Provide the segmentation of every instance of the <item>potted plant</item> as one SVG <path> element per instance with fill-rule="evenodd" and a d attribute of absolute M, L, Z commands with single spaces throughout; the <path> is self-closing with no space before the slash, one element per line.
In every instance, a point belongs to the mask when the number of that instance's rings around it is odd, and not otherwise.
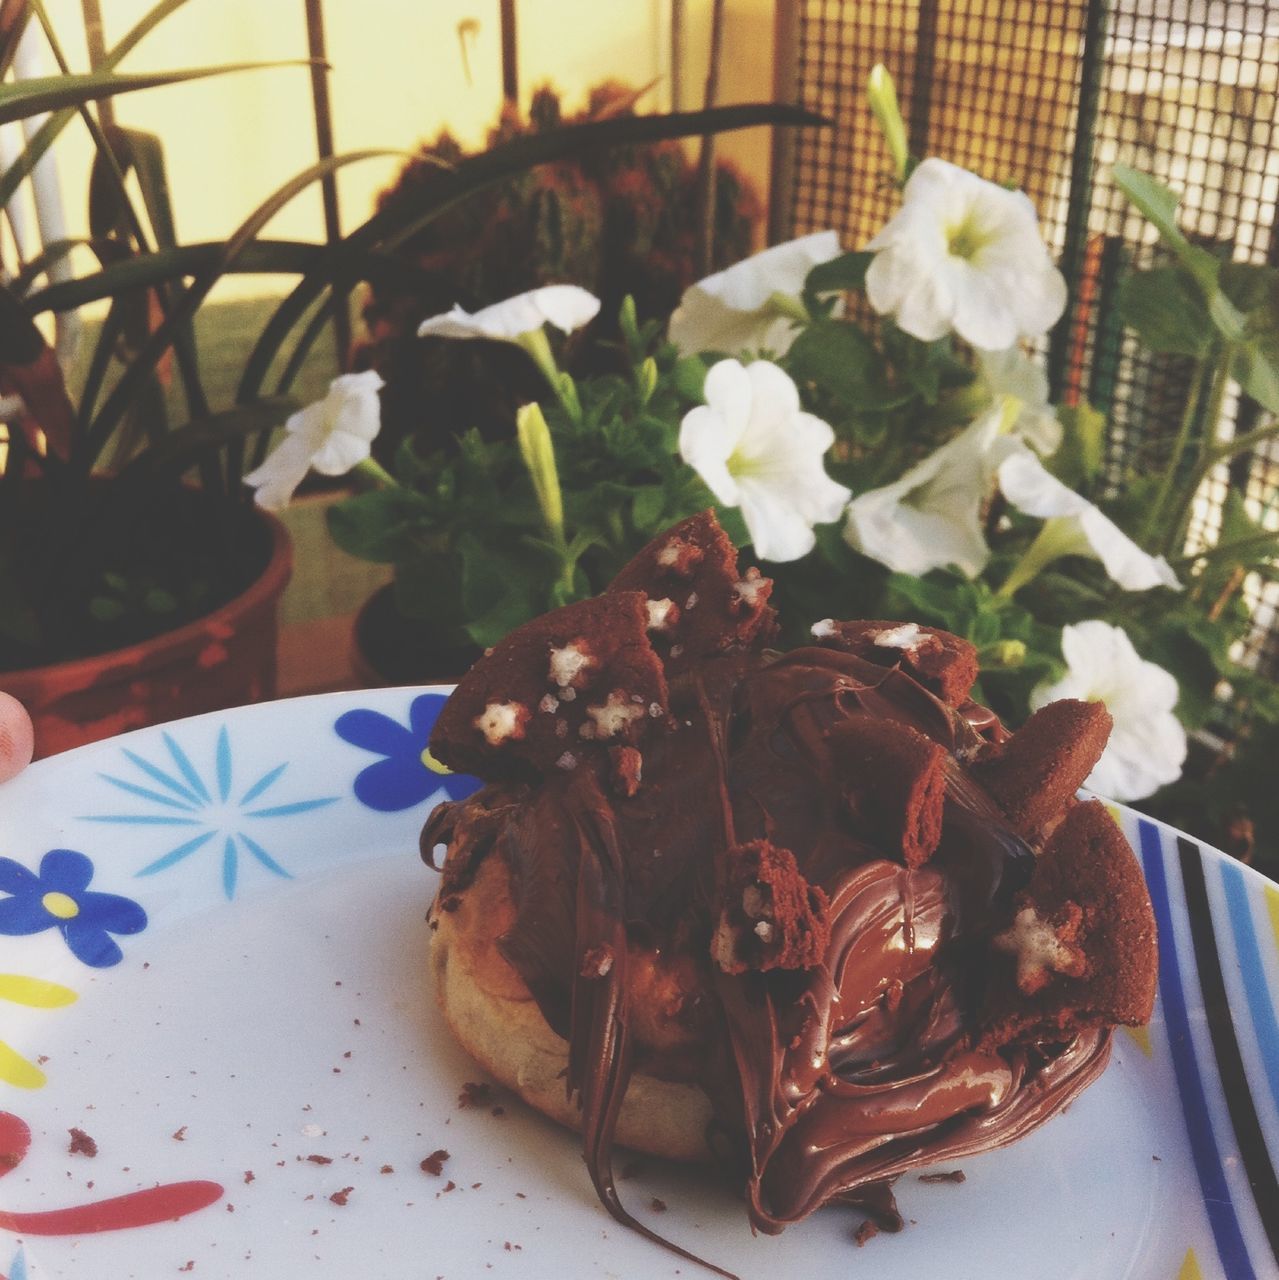
<path fill-rule="evenodd" d="M 283 183 L 223 241 L 189 246 L 173 242 L 155 141 L 120 129 L 106 134 L 84 105 L 117 93 L 240 68 L 127 76 L 114 70 L 122 57 L 184 0 L 160 0 L 89 75 L 0 84 L 0 123 L 53 111 L 0 183 L 4 200 L 78 110 L 95 138 L 96 272 L 39 288 L 40 271 L 74 245 L 57 245 L 0 289 L 0 390 L 9 424 L 4 473 L 0 481 L 0 684 L 29 705 L 41 754 L 141 724 L 273 693 L 275 604 L 289 571 L 282 529 L 252 506 L 242 480 L 264 457 L 272 428 L 285 422 L 288 447 L 323 452 L 326 416 L 300 410 L 289 391 L 334 308 L 346 306 L 354 286 L 416 274 L 390 251 L 477 191 L 534 167 L 587 151 L 762 124 L 819 123 L 820 118 L 798 108 L 761 104 L 661 116 L 609 119 L 544 131 L 456 163 L 435 184 L 379 211 L 334 245 L 263 240 L 261 230 L 289 201 L 338 168 L 386 152 L 364 151 L 321 160 Z M 192 338 L 192 320 L 218 280 L 230 271 L 291 273 L 297 282 L 272 313 L 247 353 L 233 405 L 215 409 L 203 390 Z M 103 299 L 112 303 L 80 403 L 74 406 L 35 318 Z M 63 67 L 66 62 L 41 4 L 18 3 L 16 24 L 5 27 L 0 66 L 26 19 L 36 17 Z M 169 425 L 160 380 L 172 364 L 183 385 L 187 421 Z M 149 234 L 123 178 L 131 167 L 148 202 Z M 350 385 L 339 378 L 330 395 L 340 403 Z"/>
<path fill-rule="evenodd" d="M 548 329 L 570 332 L 593 320 L 599 303 L 577 286 L 546 287 L 471 314 L 458 309 L 426 320 L 423 335 L 514 345 L 540 374 L 545 394 L 521 408 L 506 440 L 460 429 L 448 450 L 401 445 L 392 471 L 362 463 L 367 489 L 331 510 L 331 533 L 346 550 L 393 564 L 400 609 L 451 647 L 483 648 L 535 613 L 596 592 L 655 531 L 709 505 L 774 580 L 783 619 L 803 621 L 791 644 L 832 617 L 909 618 L 956 632 L 976 644 L 983 664 L 978 696 L 1013 725 L 1056 697 L 1105 698 L 1117 726 L 1091 784 L 1104 794 L 1174 815 L 1219 841 L 1241 809 L 1255 828 L 1258 860 L 1274 867 L 1279 831 L 1264 754 L 1279 732 L 1275 690 L 1231 656 L 1251 622 L 1241 587 L 1249 571 L 1279 554 L 1279 533 L 1238 496 L 1228 499 L 1216 541 L 1186 545 L 1193 500 L 1212 467 L 1279 434 L 1274 418 L 1236 441 L 1216 438 L 1222 398 L 1232 380 L 1272 414 L 1279 413 L 1279 278 L 1272 268 L 1225 263 L 1189 243 L 1176 226 L 1174 194 L 1142 174 L 1117 168 L 1114 179 L 1161 235 L 1168 261 L 1124 281 L 1122 318 L 1149 349 L 1183 354 L 1195 370 L 1181 430 L 1162 464 L 1141 459 L 1117 487 L 1102 476 L 1103 417 L 1086 404 L 1050 405 L 1045 375 L 1026 349 L 1060 318 L 1067 294 L 1026 197 L 940 160 L 909 157 L 891 83 L 878 71 L 871 92 L 887 137 L 903 207 L 863 252 L 843 252 L 832 232 L 777 246 L 691 287 L 667 324 L 639 324 L 629 303 L 620 308 L 624 371 L 573 379 L 556 364 Z M 1251 725 L 1224 751 L 1207 737 L 1227 688 L 1250 706 Z M 445 675 L 429 661 L 410 676 Z"/>
<path fill-rule="evenodd" d="M 177 5 L 157 4 L 114 48 L 96 73 L 0 83 L 0 124 L 51 112 L 15 162 L 0 175 L 0 209 L 8 202 L 65 125 L 81 112 L 97 143 L 93 175 L 93 248 L 102 262 L 118 264 L 112 303 L 78 407 L 70 399 L 57 358 L 32 316 L 60 306 L 57 286 L 38 291 L 37 281 L 74 243 L 58 243 L 0 285 L 0 422 L 6 423 L 0 460 L 0 685 L 27 706 L 35 723 L 37 751 L 45 755 L 115 731 L 273 693 L 276 606 L 290 574 L 290 549 L 283 527 L 245 504 L 225 443 L 268 431 L 290 408 L 282 398 L 220 415 L 211 412 L 199 378 L 190 326 L 176 317 L 182 305 L 168 280 L 152 289 L 128 287 L 128 273 L 157 264 L 148 239 L 172 226 L 164 194 L 162 153 L 144 134 L 114 128 L 107 136 L 85 105 L 123 93 L 249 68 L 236 66 L 129 76 L 113 70 L 122 57 Z M 137 354 L 167 312 L 193 424 L 169 431 L 156 373 L 108 386 L 114 365 Z M 40 4 L 17 5 L 0 43 L 0 67 L 8 62 L 29 20 L 39 19 L 58 59 L 62 52 Z M 132 166 L 147 197 L 150 231 L 127 191 L 123 172 Z"/>

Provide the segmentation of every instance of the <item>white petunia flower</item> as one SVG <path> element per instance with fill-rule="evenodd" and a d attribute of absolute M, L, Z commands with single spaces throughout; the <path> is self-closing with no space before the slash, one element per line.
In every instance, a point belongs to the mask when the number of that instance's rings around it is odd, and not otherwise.
<path fill-rule="evenodd" d="M 1038 362 L 1026 356 L 1018 345 L 1003 351 L 977 351 L 978 371 L 982 382 L 994 401 L 1011 396 L 1020 402 L 1020 411 L 1012 427 L 1012 433 L 1023 440 L 1042 456 L 1049 457 L 1056 453 L 1062 442 L 1063 428 L 1049 399 L 1049 387 L 1047 374 Z"/>
<path fill-rule="evenodd" d="M 1069 671 L 1061 681 L 1039 685 L 1030 696 L 1031 709 L 1065 698 L 1104 702 L 1115 723 L 1105 751 L 1085 783 L 1088 788 L 1120 802 L 1142 799 L 1180 776 L 1187 749 L 1186 732 L 1173 711 L 1179 695 L 1177 681 L 1168 671 L 1140 657 L 1125 631 L 1098 619 L 1063 627 L 1062 650 Z"/>
<path fill-rule="evenodd" d="M 721 504 L 740 507 L 758 556 L 776 562 L 794 560 L 808 553 L 815 544 L 813 525 L 839 519 L 851 492 L 828 477 L 821 460 L 836 438 L 828 424 L 801 409 L 797 388 L 787 374 L 776 365 L 762 360 L 745 366 L 731 358 L 714 364 L 705 379 L 706 405 L 691 409 L 682 420 L 678 449 L 685 462 L 697 471 Z"/>
<path fill-rule="evenodd" d="M 1127 591 L 1142 591 L 1161 586 L 1177 590 L 1182 586 L 1164 557 L 1148 555 L 1098 508 L 1057 479 L 1027 450 L 1021 449 L 1001 462 L 998 473 L 998 485 L 1009 502 L 1024 513 L 1047 521 L 1027 553 L 1029 577 L 1060 556 L 1079 555 L 1100 560 L 1110 578 Z M 1013 573 L 1023 581 L 1029 580 L 1019 565 Z M 1005 584 L 1004 593 L 1009 595 L 1021 583 L 1014 581 L 1012 588 Z"/>
<path fill-rule="evenodd" d="M 813 266 L 835 259 L 841 252 L 837 232 L 829 231 L 811 234 L 770 248 L 690 286 L 670 319 L 668 337 L 684 356 L 709 351 L 732 353 L 764 349 L 783 355 L 795 339 L 797 314 L 783 304 L 789 300 L 798 312 L 798 299 L 807 276 Z"/>
<path fill-rule="evenodd" d="M 456 304 L 449 312 L 426 319 L 419 327 L 418 335 L 462 339 L 484 339 L 518 342 L 523 335 L 540 330 L 548 322 L 565 333 L 571 333 L 588 323 L 599 311 L 601 301 L 588 291 L 576 285 L 551 285 L 532 290 L 484 308 L 472 315 Z"/>
<path fill-rule="evenodd" d="M 1021 339 L 1043 335 L 1063 313 L 1067 296 L 1065 279 L 1053 265 L 1041 237 L 1033 205 L 1024 193 L 1009 191 L 941 159 L 929 158 L 921 163 L 904 187 L 902 208 L 867 246 L 876 254 L 867 272 L 866 289 L 870 303 L 879 313 L 892 315 L 902 330 L 924 341 L 938 340 L 952 330 L 975 348 L 1002 352 Z"/>
<path fill-rule="evenodd" d="M 972 578 L 985 568 L 991 554 L 983 531 L 983 515 L 1000 461 L 1011 451 L 1024 448 L 1005 431 L 1010 406 L 1000 403 L 891 484 L 859 495 L 848 508 L 844 539 L 853 547 L 897 572 L 919 575 L 953 565 Z"/>
<path fill-rule="evenodd" d="M 299 484 L 311 469 L 325 475 L 342 475 L 370 456 L 370 445 L 381 427 L 379 392 L 385 383 L 374 370 L 340 376 L 333 381 L 325 399 L 314 403 L 291 415 L 285 423 L 285 437 L 257 469 L 244 476 L 245 483 L 254 487 L 257 505 L 272 511 L 285 509 Z"/>

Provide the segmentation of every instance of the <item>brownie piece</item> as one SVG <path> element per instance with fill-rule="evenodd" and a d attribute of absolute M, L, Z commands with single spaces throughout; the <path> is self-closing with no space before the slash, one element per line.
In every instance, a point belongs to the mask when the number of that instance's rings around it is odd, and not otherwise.
<path fill-rule="evenodd" d="M 946 751 L 939 744 L 904 723 L 862 714 L 851 715 L 829 735 L 831 755 L 838 770 L 846 812 L 857 834 L 889 857 L 900 856 L 908 866 L 919 866 L 933 854 L 941 838 L 946 784 Z"/>
<path fill-rule="evenodd" d="M 810 631 L 816 645 L 852 654 L 882 666 L 899 666 L 953 708 L 966 702 L 979 670 L 977 651 L 969 642 L 946 631 L 917 624 L 883 620 L 841 621 L 826 619 L 814 625 Z"/>
<path fill-rule="evenodd" d="M 1011 824 L 1027 839 L 1034 840 L 1047 833 L 1055 821 L 1059 820 L 1103 753 L 1114 721 L 1102 703 L 1063 699 L 1041 707 L 1008 740 L 990 747 L 970 766 L 973 775 L 987 790 Z"/>
<path fill-rule="evenodd" d="M 754 970 L 814 968 L 824 962 L 829 944 L 828 903 L 825 893 L 804 878 L 791 851 L 762 839 L 728 849 L 723 864 L 723 884 L 718 921 L 711 945 L 712 958 L 723 972 L 736 974 Z"/>
<path fill-rule="evenodd" d="M 572 771 L 585 759 L 603 755 L 609 747 L 635 747 L 650 728 L 668 717 L 666 680 L 660 660 L 649 641 L 647 600 L 640 592 L 614 592 L 563 607 L 517 628 L 472 667 L 442 710 L 429 742 L 432 753 L 450 768 L 492 780 L 546 775 L 556 770 Z M 640 761 L 628 757 L 625 773 L 637 780 Z"/>
<path fill-rule="evenodd" d="M 649 543 L 618 574 L 608 590 L 614 592 L 641 591 L 646 598 L 651 641 L 665 660 L 669 674 L 676 675 L 700 660 L 736 647 L 747 647 L 766 640 L 776 631 L 775 611 L 767 605 L 773 583 L 756 568 L 738 572 L 736 550 L 710 510 L 682 521 Z"/>
<path fill-rule="evenodd" d="M 1157 980 L 1156 926 L 1144 878 L 1130 846 L 1100 801 L 1092 801 L 1071 807 L 1039 857 L 1029 884 L 1015 899 L 1012 918 L 993 937 L 983 1021 L 983 1043 L 991 1045 L 1038 1040 L 1066 1041 L 1083 1029 L 1112 1024 L 1141 1025 L 1150 1018 Z"/>

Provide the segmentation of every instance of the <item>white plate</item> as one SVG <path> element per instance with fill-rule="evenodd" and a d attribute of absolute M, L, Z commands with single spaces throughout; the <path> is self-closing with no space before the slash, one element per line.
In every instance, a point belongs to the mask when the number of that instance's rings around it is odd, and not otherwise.
<path fill-rule="evenodd" d="M 421 754 L 442 693 L 405 689 L 331 695 L 253 706 L 130 734 L 37 764 L 0 792 L 0 1175 L 0 1276 L 9 1280 L 288 1277 L 342 1278 L 692 1276 L 698 1269 L 616 1226 L 597 1203 L 574 1140 L 508 1097 L 460 1108 L 461 1087 L 484 1078 L 450 1040 L 428 990 L 424 917 L 435 879 L 417 857 L 418 830 L 445 787 L 465 784 L 429 770 Z M 620 1184 L 627 1204 L 663 1234 L 745 1277 L 862 1272 L 880 1279 L 1036 1276 L 1036 1280 L 1275 1276 L 1279 1212 L 1274 1170 L 1279 1144 L 1279 889 L 1234 863 L 1121 810 L 1125 830 L 1143 855 L 1161 928 L 1161 996 L 1149 1033 L 1117 1036 L 1113 1065 L 1074 1106 L 1015 1147 L 963 1162 L 964 1184 L 898 1183 L 907 1230 L 854 1245 L 855 1217 L 830 1209 L 774 1238 L 752 1238 L 741 1204 L 699 1175 L 653 1164 Z M 419 1167 L 438 1148 L 450 1153 L 438 1178 Z M 73 1128 L 92 1138 L 98 1154 L 71 1153 Z"/>

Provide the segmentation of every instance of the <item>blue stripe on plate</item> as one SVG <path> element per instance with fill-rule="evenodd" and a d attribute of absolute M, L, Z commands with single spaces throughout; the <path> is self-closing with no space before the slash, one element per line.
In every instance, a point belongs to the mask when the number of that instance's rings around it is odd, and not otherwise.
<path fill-rule="evenodd" d="M 1138 822 L 1142 860 L 1158 928 L 1159 950 L 1159 989 L 1167 1025 L 1170 1051 L 1188 1137 L 1208 1218 L 1227 1280 L 1255 1280 L 1256 1274 L 1249 1258 L 1209 1119 L 1204 1085 L 1194 1047 L 1175 944 L 1171 906 L 1159 828 L 1144 819 Z"/>
<path fill-rule="evenodd" d="M 1275 1012 L 1279 994 L 1270 993 L 1266 970 L 1248 895 L 1243 868 L 1236 863 L 1222 860 L 1220 872 L 1242 975 L 1242 985 L 1245 992 L 1271 1096 L 1279 1111 L 1279 1015 Z"/>
<path fill-rule="evenodd" d="M 1207 888 L 1201 848 L 1184 836 L 1176 837 L 1181 866 L 1183 888 L 1197 966 L 1204 1011 L 1231 1124 L 1247 1181 L 1276 1263 L 1279 1268 L 1279 1180 L 1260 1125 L 1235 1026 L 1236 1013 L 1242 1018 L 1242 1010 L 1231 1010 Z"/>

